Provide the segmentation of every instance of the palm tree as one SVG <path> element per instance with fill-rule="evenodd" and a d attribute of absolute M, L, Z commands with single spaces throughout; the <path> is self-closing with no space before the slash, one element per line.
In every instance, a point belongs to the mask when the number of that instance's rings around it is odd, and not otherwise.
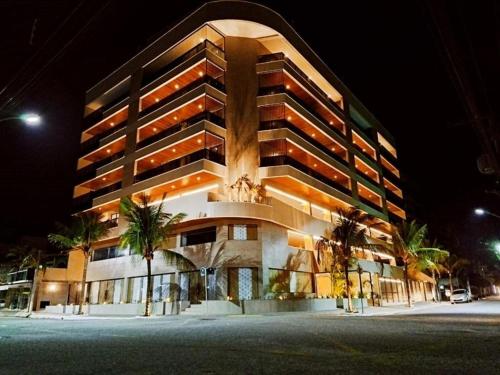
<path fill-rule="evenodd" d="M 42 267 L 41 258 L 42 250 L 23 244 L 16 246 L 7 253 L 7 259 L 12 259 L 15 265 L 19 270 L 26 269 L 34 269 L 34 272 L 32 286 L 29 297 L 27 311 L 29 315 L 32 312 L 34 304 L 34 299 L 37 291 L 38 283 L 38 278 L 39 268 L 42 268 L 41 271 L 44 272 L 44 270 Z"/>
<path fill-rule="evenodd" d="M 347 210 L 337 209 L 338 216 L 336 224 L 336 228 L 332 231 L 333 251 L 340 259 L 343 269 L 345 281 L 345 291 L 348 301 L 347 312 L 353 312 L 352 301 L 350 292 L 349 273 L 349 265 L 353 257 L 354 248 L 359 248 L 364 249 L 370 247 L 367 237 L 367 231 L 369 227 L 372 216 L 369 215 L 356 208 L 352 208 Z"/>
<path fill-rule="evenodd" d="M 147 261 L 147 284 L 146 303 L 144 316 L 150 316 L 153 291 L 153 287 L 151 269 L 151 263 L 154 257 L 155 252 L 162 252 L 165 260 L 170 261 L 174 260 L 189 264 L 190 262 L 179 254 L 167 249 L 161 248 L 164 241 L 172 231 L 174 226 L 187 216 L 183 213 L 179 213 L 175 215 L 163 212 L 163 206 L 164 196 L 160 204 L 156 205 L 150 204 L 149 197 L 145 194 L 141 194 L 136 204 L 130 197 L 123 198 L 120 205 L 123 216 L 128 220 L 128 227 L 121 237 L 121 247 L 129 247 L 136 255 L 140 255 Z"/>
<path fill-rule="evenodd" d="M 411 307 L 411 294 L 409 284 L 409 277 L 408 272 L 410 267 L 420 259 L 424 259 L 426 257 L 435 256 L 443 251 L 436 247 L 425 247 L 424 243 L 427 233 L 427 226 L 417 224 L 415 220 L 409 222 L 403 222 L 397 225 L 393 225 L 392 229 L 393 249 L 394 256 L 402 260 L 404 269 L 404 276 L 408 307 Z"/>
<path fill-rule="evenodd" d="M 470 263 L 467 259 L 461 258 L 452 253 L 448 258 L 444 259 L 441 263 L 446 273 L 448 273 L 450 289 L 450 293 L 453 294 L 453 287 L 452 280 L 453 274 L 466 267 Z"/>
<path fill-rule="evenodd" d="M 84 256 L 84 261 L 81 285 L 79 295 L 79 304 L 78 315 L 83 314 L 83 304 L 89 258 L 93 255 L 93 244 L 106 236 L 109 231 L 101 213 L 91 211 L 75 214 L 69 227 L 59 224 L 59 228 L 58 233 L 52 233 L 48 235 L 49 242 L 63 249 L 76 250 L 81 250 Z"/>
<path fill-rule="evenodd" d="M 443 272 L 444 268 L 441 263 L 446 260 L 449 256 L 449 252 L 440 248 L 440 247 L 435 240 L 432 244 L 428 244 L 426 240 L 425 246 L 429 248 L 439 249 L 441 251 L 429 252 L 423 252 L 419 253 L 415 261 L 410 264 L 410 269 L 413 268 L 420 271 L 425 271 L 430 272 L 435 284 L 435 291 L 438 301 L 442 300 L 441 299 L 437 281 L 441 277 L 441 273 Z"/>

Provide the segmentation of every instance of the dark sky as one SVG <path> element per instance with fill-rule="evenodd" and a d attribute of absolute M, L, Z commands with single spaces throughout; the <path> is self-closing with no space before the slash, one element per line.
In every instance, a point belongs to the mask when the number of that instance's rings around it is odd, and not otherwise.
<path fill-rule="evenodd" d="M 396 137 L 405 186 L 419 219 L 429 223 L 432 235 L 447 243 L 458 241 L 472 252 L 480 237 L 498 227 L 487 218 L 478 219 L 471 214 L 473 207 L 480 205 L 500 212 L 498 197 L 483 193 L 492 181 L 478 172 L 475 161 L 479 151 L 474 132 L 468 125 L 463 109 L 439 52 L 439 45 L 422 1 L 334 1 L 326 9 L 324 1 L 297 1 L 263 2 L 281 13 L 339 77 Z M 65 0 L 11 1 L 0 1 L 0 107 L 13 97 L 6 109 L 10 112 L 36 110 L 44 116 L 44 125 L 34 130 L 12 122 L 0 123 L 1 195 L 5 202 L 0 224 L 3 232 L 13 231 L 24 234 L 46 234 L 56 220 L 64 220 L 69 211 L 85 91 L 202 3 L 198 1 L 151 2 L 114 0 L 73 2 Z M 499 56 L 487 51 L 498 49 L 498 34 L 495 42 L 495 1 L 461 2 L 457 0 L 449 11 L 460 27 L 474 31 L 472 43 L 481 48 L 480 68 Z"/>

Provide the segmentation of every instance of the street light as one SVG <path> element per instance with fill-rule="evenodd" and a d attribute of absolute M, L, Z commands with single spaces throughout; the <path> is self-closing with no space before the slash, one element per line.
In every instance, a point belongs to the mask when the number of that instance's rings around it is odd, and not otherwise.
<path fill-rule="evenodd" d="M 474 211 L 475 214 L 479 216 L 481 216 L 485 214 L 485 213 L 484 209 L 480 208 L 476 208 Z"/>
<path fill-rule="evenodd" d="M 499 219 L 500 219 L 500 215 L 498 215 L 496 214 L 481 208 L 476 208 L 474 211 L 475 214 L 479 216 L 488 215 L 495 217 Z"/>
<path fill-rule="evenodd" d="M 41 116 L 35 113 L 24 113 L 22 114 L 17 116 L 13 116 L 2 118 L 0 118 L 0 122 L 2 122 L 10 120 L 19 120 L 23 122 L 27 125 L 31 127 L 35 127 L 41 124 L 42 118 L 41 120 Z"/>
<path fill-rule="evenodd" d="M 500 255 L 500 242 L 496 242 L 495 244 L 494 242 L 494 248 L 496 252 Z"/>

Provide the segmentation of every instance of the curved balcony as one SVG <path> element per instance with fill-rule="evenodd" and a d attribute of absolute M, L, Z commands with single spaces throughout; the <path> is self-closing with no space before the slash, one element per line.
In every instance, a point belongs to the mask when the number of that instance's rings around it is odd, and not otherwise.
<path fill-rule="evenodd" d="M 337 134 L 342 137 L 345 137 L 345 135 L 341 130 L 334 126 L 329 124 L 327 120 L 320 114 L 312 108 L 300 98 L 290 91 L 286 89 L 286 86 L 282 85 L 275 85 L 277 86 L 263 87 L 259 88 L 258 95 L 261 96 L 280 94 L 285 94 L 292 98 L 295 101 L 302 107 L 320 121 L 331 129 Z"/>
<path fill-rule="evenodd" d="M 84 118 L 83 122 L 82 131 L 84 131 L 101 121 L 106 117 L 105 112 L 113 108 L 125 103 L 129 98 L 128 92 L 117 98 L 111 102 L 96 110 Z"/>
<path fill-rule="evenodd" d="M 404 199 L 397 195 L 393 192 L 390 190 L 386 188 L 385 191 L 387 199 L 392 202 L 396 205 L 400 207 L 403 207 L 404 205 Z"/>
<path fill-rule="evenodd" d="M 134 183 L 146 180 L 153 177 L 176 169 L 181 167 L 195 162 L 199 160 L 206 159 L 217 163 L 225 166 L 225 156 L 209 149 L 203 149 L 190 154 L 189 154 L 177 159 L 172 160 L 163 164 L 159 166 L 145 171 L 134 176 Z"/>
<path fill-rule="evenodd" d="M 308 76 L 292 61 L 281 52 L 277 53 L 262 55 L 258 57 L 258 63 L 263 63 L 275 61 L 283 61 L 287 64 L 306 82 L 312 87 L 324 102 L 331 106 L 332 109 L 341 113 L 342 113 L 342 110 L 336 102 L 329 97 L 317 84 L 310 80 Z"/>
<path fill-rule="evenodd" d="M 260 163 L 261 167 L 277 166 L 282 165 L 288 165 L 295 168 L 301 172 L 308 175 L 321 182 L 347 195 L 351 195 L 351 190 L 334 180 L 312 169 L 300 162 L 288 156 L 284 155 L 276 156 L 265 157 L 261 158 Z"/>
<path fill-rule="evenodd" d="M 76 174 L 76 183 L 78 184 L 93 178 L 97 176 L 97 169 L 123 157 L 125 153 L 123 150 L 117 153 L 106 158 L 100 160 L 78 170 Z"/>
<path fill-rule="evenodd" d="M 275 120 L 262 122 L 260 124 L 259 130 L 269 130 L 285 128 L 290 130 L 308 142 L 336 160 L 345 165 L 348 165 L 348 162 L 339 155 L 326 146 L 321 143 L 308 134 L 307 134 L 289 122 L 285 120 Z"/>
<path fill-rule="evenodd" d="M 225 92 L 225 85 L 219 81 L 207 75 L 193 82 L 179 90 L 148 107 L 139 113 L 141 117 L 153 112 L 159 108 L 172 101 L 179 98 L 185 94 L 191 91 L 199 86 L 203 84 L 207 84 L 213 87 L 222 92 Z"/>
<path fill-rule="evenodd" d="M 224 60 L 225 56 L 224 51 L 211 42 L 207 39 L 206 39 L 169 63 L 156 72 L 145 77 L 142 82 L 143 86 L 147 85 L 167 73 L 171 70 L 175 68 L 182 63 L 188 60 L 203 50 L 207 50 Z"/>
<path fill-rule="evenodd" d="M 179 123 L 172 126 L 160 132 L 141 141 L 137 143 L 137 149 L 140 149 L 151 144 L 187 128 L 196 124 L 201 121 L 206 120 L 211 122 L 225 129 L 225 119 L 210 112 L 203 112 Z"/>
<path fill-rule="evenodd" d="M 122 184 L 120 180 L 119 182 L 106 186 L 98 190 L 93 191 L 86 194 L 84 194 L 73 199 L 72 205 L 73 209 L 73 212 L 81 211 L 92 207 L 92 203 L 93 199 L 98 197 L 120 189 Z"/>
<path fill-rule="evenodd" d="M 80 156 L 85 155 L 96 149 L 100 146 L 100 141 L 106 137 L 111 135 L 126 127 L 127 125 L 127 119 L 117 124 L 113 127 L 106 130 L 81 143 L 80 148 Z"/>
<path fill-rule="evenodd" d="M 359 196 L 359 200 L 364 204 L 378 211 L 382 211 L 382 207 L 366 198 Z"/>

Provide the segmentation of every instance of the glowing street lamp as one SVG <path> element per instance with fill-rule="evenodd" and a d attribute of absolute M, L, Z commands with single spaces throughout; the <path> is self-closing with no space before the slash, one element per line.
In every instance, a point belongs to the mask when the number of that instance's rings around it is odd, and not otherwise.
<path fill-rule="evenodd" d="M 500 215 L 498 215 L 496 214 L 481 208 L 476 208 L 474 211 L 475 214 L 479 216 L 488 215 L 495 217 L 499 219 L 500 219 Z"/>
<path fill-rule="evenodd" d="M 24 114 L 19 117 L 26 125 L 31 126 L 36 126 L 40 125 L 41 121 L 41 116 L 35 113 L 27 113 L 25 114 Z"/>
<path fill-rule="evenodd" d="M 6 118 L 0 118 L 0 122 L 2 122 L 10 120 L 19 120 L 26 124 L 26 125 L 31 127 L 35 127 L 41 124 L 42 120 L 41 116 L 35 113 L 23 113 L 23 114 L 16 116 L 4 117 Z"/>
<path fill-rule="evenodd" d="M 494 248 L 496 252 L 500 255 L 500 242 L 496 242 L 495 244 L 494 242 Z"/>

